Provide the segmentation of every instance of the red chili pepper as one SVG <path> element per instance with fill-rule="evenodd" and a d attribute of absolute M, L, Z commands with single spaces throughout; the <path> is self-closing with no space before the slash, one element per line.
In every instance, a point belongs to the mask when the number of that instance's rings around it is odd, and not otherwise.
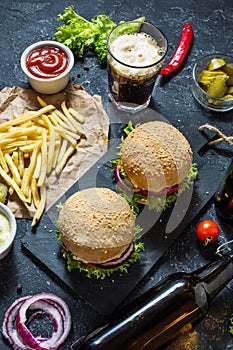
<path fill-rule="evenodd" d="M 192 25 L 188 23 L 184 23 L 179 43 L 171 59 L 167 65 L 163 68 L 161 69 L 160 74 L 163 75 L 168 75 L 168 74 L 172 73 L 180 67 L 186 56 L 188 52 L 192 42 L 193 36 L 193 32 Z"/>

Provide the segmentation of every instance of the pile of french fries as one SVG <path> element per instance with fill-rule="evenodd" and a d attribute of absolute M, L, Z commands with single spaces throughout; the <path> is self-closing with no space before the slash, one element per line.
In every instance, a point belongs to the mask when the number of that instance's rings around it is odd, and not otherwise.
<path fill-rule="evenodd" d="M 48 104 L 38 96 L 37 98 L 41 108 L 36 111 L 29 111 L 19 115 L 13 114 L 13 118 L 0 124 L 0 176 L 9 188 L 10 195 L 15 192 L 21 201 L 26 205 L 34 204 L 35 212 L 32 222 L 32 226 L 36 225 L 43 213 L 46 205 L 46 193 L 48 181 L 48 176 L 53 170 L 58 176 L 76 149 L 81 137 L 85 137 L 85 132 L 82 126 L 85 122 L 85 118 L 75 111 L 72 107 L 68 108 L 64 100 L 58 110 L 53 104 Z"/>

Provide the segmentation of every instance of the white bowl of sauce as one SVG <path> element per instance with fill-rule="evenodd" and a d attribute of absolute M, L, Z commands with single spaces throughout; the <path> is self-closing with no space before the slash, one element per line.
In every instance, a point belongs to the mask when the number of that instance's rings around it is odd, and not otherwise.
<path fill-rule="evenodd" d="M 74 56 L 71 50 L 64 44 L 51 40 L 36 42 L 25 49 L 21 56 L 21 68 L 27 77 L 30 84 L 33 89 L 40 93 L 47 94 L 53 94 L 59 92 L 65 88 L 69 82 L 70 74 L 74 64 Z"/>
<path fill-rule="evenodd" d="M 16 224 L 16 220 L 13 214 L 9 208 L 7 206 L 0 202 L 0 259 L 3 259 L 10 251 L 12 247 L 14 239 L 15 238 L 17 225 Z"/>

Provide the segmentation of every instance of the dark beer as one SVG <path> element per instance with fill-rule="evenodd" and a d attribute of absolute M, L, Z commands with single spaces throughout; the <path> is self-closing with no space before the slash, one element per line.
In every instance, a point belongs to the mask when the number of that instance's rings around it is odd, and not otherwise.
<path fill-rule="evenodd" d="M 139 81 L 129 79 L 122 77 L 113 71 L 114 70 L 109 66 L 109 77 L 108 75 L 110 93 L 114 100 L 119 103 L 124 103 L 140 105 L 147 103 L 153 91 L 155 81 L 155 77 L 152 77 L 140 83 Z M 115 89 L 114 81 L 117 81 L 118 89 Z"/>
<path fill-rule="evenodd" d="M 108 74 L 109 94 L 110 98 L 117 106 L 129 108 L 137 108 L 137 106 L 146 106 L 149 104 L 151 95 L 152 94 L 156 78 L 161 68 L 165 54 L 164 50 L 153 37 L 153 36 L 142 31 L 143 32 L 137 32 L 125 33 L 115 37 L 111 42 L 109 39 L 108 52 Z"/>

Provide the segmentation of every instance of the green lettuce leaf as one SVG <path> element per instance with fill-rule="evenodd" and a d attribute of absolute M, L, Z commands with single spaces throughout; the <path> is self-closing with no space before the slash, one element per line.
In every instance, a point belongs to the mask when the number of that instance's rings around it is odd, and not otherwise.
<path fill-rule="evenodd" d="M 120 195 L 124 197 L 128 202 L 134 215 L 137 216 L 140 212 L 140 208 L 141 204 L 146 205 L 149 210 L 154 210 L 157 212 L 170 208 L 180 195 L 193 184 L 198 175 L 198 171 L 197 164 L 193 163 L 188 173 L 182 182 L 180 183 L 178 192 L 175 192 L 171 194 L 166 194 L 158 196 L 145 196 L 138 193 L 130 194 L 132 193 L 127 193 L 123 191 L 120 192 Z M 123 166 L 121 169 L 121 174 L 124 174 Z"/>
<path fill-rule="evenodd" d="M 113 268 L 102 268 L 95 266 L 91 264 L 86 264 L 80 261 L 76 260 L 73 256 L 74 255 L 63 246 L 62 251 L 63 256 L 67 261 L 67 268 L 69 272 L 75 269 L 79 270 L 80 272 L 84 272 L 88 278 L 94 277 L 97 279 L 103 279 L 107 276 L 109 277 L 113 274 L 117 272 L 122 273 L 128 273 L 130 266 L 138 261 L 140 253 L 144 250 L 144 244 L 140 240 L 140 232 L 143 230 L 137 224 L 135 228 L 134 243 L 134 249 L 127 261 L 120 265 Z M 59 238 L 59 233 L 58 236 Z"/>
<path fill-rule="evenodd" d="M 109 32 L 117 25 L 110 19 L 109 15 L 101 14 L 95 18 L 89 21 L 80 15 L 74 10 L 74 6 L 69 6 L 64 9 L 64 13 L 58 15 L 58 21 L 64 22 L 62 26 L 57 27 L 56 31 L 54 35 L 53 39 L 64 44 L 73 51 L 74 54 L 79 58 L 84 58 L 85 50 L 89 49 L 92 50 L 96 53 L 98 60 L 101 65 L 106 63 L 107 57 L 107 50 L 106 43 Z M 135 20 L 142 22 L 145 20 L 145 17 L 141 17 Z"/>

